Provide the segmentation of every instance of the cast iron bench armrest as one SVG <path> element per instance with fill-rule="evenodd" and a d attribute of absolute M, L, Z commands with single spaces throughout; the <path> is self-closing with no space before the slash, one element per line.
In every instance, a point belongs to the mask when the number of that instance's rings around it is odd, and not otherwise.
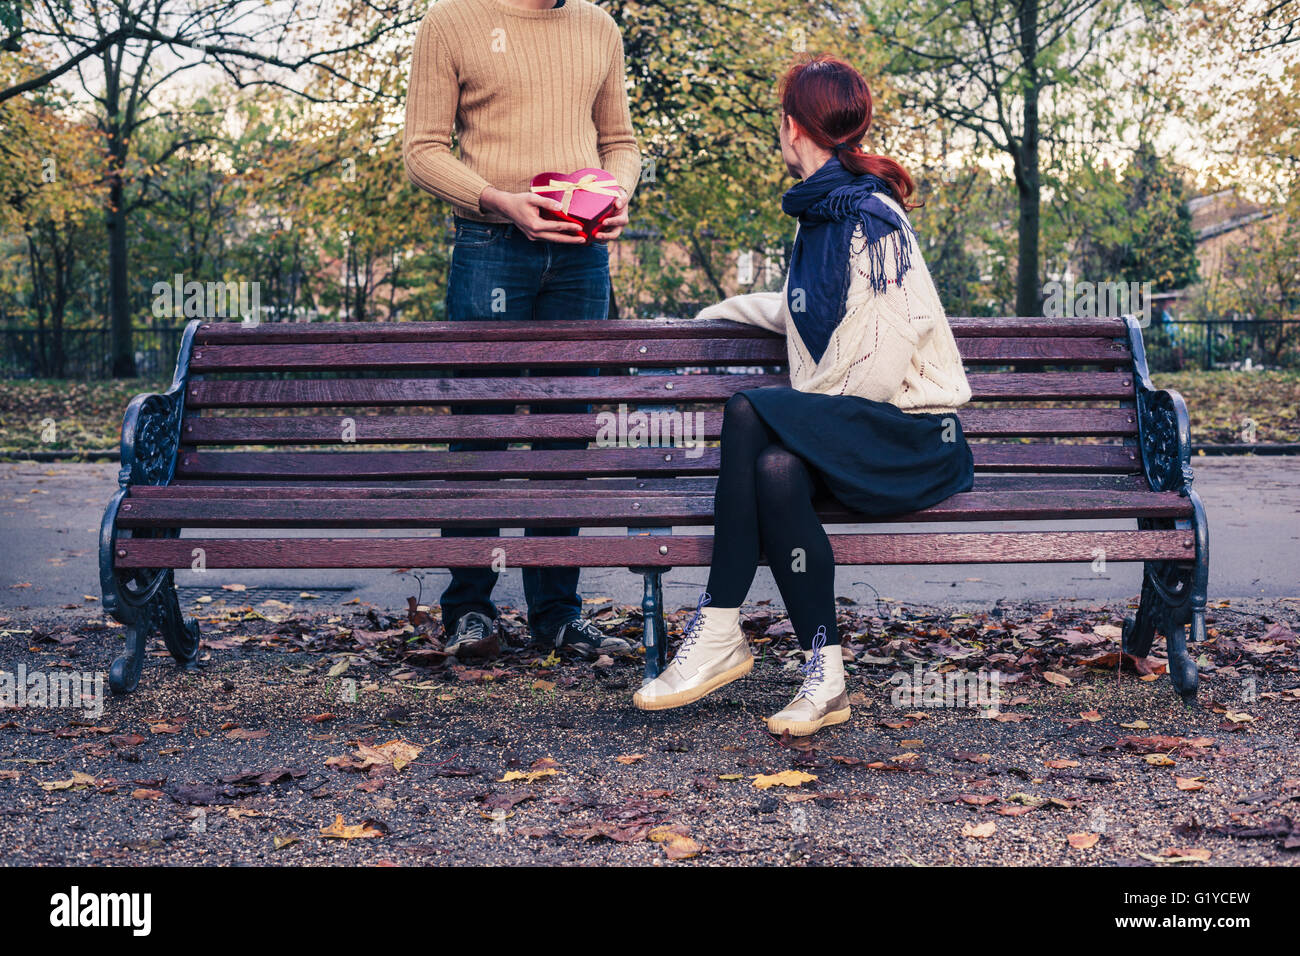
<path fill-rule="evenodd" d="M 116 567 L 119 537 L 118 516 L 133 486 L 165 486 L 171 482 L 176 472 L 194 336 L 201 322 L 190 321 L 183 334 L 172 383 L 164 393 L 140 393 L 130 401 L 125 412 L 121 432 L 119 486 L 106 509 L 99 535 L 100 580 L 103 609 L 126 627 L 126 653 L 114 661 L 110 671 L 110 688 L 118 695 L 134 689 L 139 680 L 148 634 L 160 632 L 176 660 L 189 670 L 197 667 L 199 633 L 196 621 L 182 614 L 174 586 L 174 572 L 171 568 L 123 569 Z M 124 532 L 131 537 L 179 537 L 180 528 Z"/>
<path fill-rule="evenodd" d="M 1156 388 L 1150 378 L 1139 320 L 1134 315 L 1126 315 L 1125 320 L 1128 329 L 1134 367 L 1134 384 L 1140 446 L 1144 471 L 1153 490 L 1189 493 L 1192 483 L 1190 421 L 1185 401 L 1177 391 Z"/>

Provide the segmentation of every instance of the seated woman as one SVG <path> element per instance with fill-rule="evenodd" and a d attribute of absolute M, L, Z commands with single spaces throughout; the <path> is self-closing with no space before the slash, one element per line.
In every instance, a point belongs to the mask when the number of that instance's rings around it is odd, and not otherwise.
<path fill-rule="evenodd" d="M 834 600 L 834 557 L 813 502 L 828 495 L 865 516 L 884 517 L 922 509 L 973 486 L 973 459 L 955 412 L 971 395 L 955 341 L 905 211 L 915 184 L 897 161 L 863 152 L 861 142 L 872 120 L 872 99 L 864 78 L 846 62 L 824 54 L 793 65 L 781 82 L 780 147 L 788 172 L 801 181 L 784 194 L 782 208 L 799 222 L 784 292 L 739 295 L 703 310 L 697 318 L 748 322 L 787 336 L 791 386 L 740 391 L 727 402 L 721 438 L 721 465 L 715 500 L 715 540 L 709 579 L 676 655 L 662 674 L 635 693 L 634 705 L 647 711 L 674 708 L 697 700 L 751 671 L 752 659 L 738 615 L 765 552 L 806 659 L 803 684 L 791 704 L 767 720 L 770 732 L 805 736 L 850 717 Z"/>

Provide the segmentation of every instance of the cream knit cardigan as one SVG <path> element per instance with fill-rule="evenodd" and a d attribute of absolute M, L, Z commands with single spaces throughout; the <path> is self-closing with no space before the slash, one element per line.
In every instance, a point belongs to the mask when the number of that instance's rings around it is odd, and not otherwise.
<path fill-rule="evenodd" d="M 786 335 L 791 384 L 798 391 L 854 396 L 890 403 L 908 412 L 948 413 L 970 400 L 971 394 L 958 349 L 934 284 L 910 229 L 894 231 L 884 242 L 909 242 L 911 266 L 899 284 L 890 276 L 886 291 L 874 293 L 868 279 L 868 261 L 865 249 L 850 258 L 851 279 L 846 301 L 846 314 L 832 335 L 820 362 L 814 362 L 790 315 L 785 291 L 737 295 L 700 311 L 698 319 L 727 319 L 762 327 Z M 854 233 L 854 248 L 864 246 L 860 226 Z M 884 250 L 887 269 L 895 262 L 893 249 Z M 902 213 L 890 196 L 880 198 Z"/>

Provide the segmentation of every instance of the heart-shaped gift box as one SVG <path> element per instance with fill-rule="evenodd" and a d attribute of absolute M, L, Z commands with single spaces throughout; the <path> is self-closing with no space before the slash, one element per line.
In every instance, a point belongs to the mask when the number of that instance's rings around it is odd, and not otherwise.
<path fill-rule="evenodd" d="M 620 193 L 618 184 L 609 172 L 595 168 L 584 168 L 568 174 L 547 172 L 536 175 L 531 184 L 531 192 L 561 202 L 560 210 L 542 210 L 543 217 L 574 222 L 582 226 L 588 243 L 592 241 L 606 218 L 613 212 Z"/>

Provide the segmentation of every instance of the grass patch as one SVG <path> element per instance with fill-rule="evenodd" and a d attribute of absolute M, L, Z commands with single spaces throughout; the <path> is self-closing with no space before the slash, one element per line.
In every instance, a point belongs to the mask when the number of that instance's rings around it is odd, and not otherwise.
<path fill-rule="evenodd" d="M 1193 443 L 1235 443 L 1243 441 L 1243 430 L 1252 420 L 1255 425 L 1255 441 L 1267 443 L 1300 442 L 1300 370 L 1262 371 L 1243 372 L 1227 370 L 1154 373 L 1152 378 L 1157 387 L 1173 389 L 1181 393 L 1188 405 Z"/>
<path fill-rule="evenodd" d="M 0 382 L 0 451 L 86 451 L 117 448 L 122 419 L 128 401 L 141 392 L 164 391 L 170 382 L 153 382 L 143 379 L 86 382 L 62 380 L 29 380 Z"/>

